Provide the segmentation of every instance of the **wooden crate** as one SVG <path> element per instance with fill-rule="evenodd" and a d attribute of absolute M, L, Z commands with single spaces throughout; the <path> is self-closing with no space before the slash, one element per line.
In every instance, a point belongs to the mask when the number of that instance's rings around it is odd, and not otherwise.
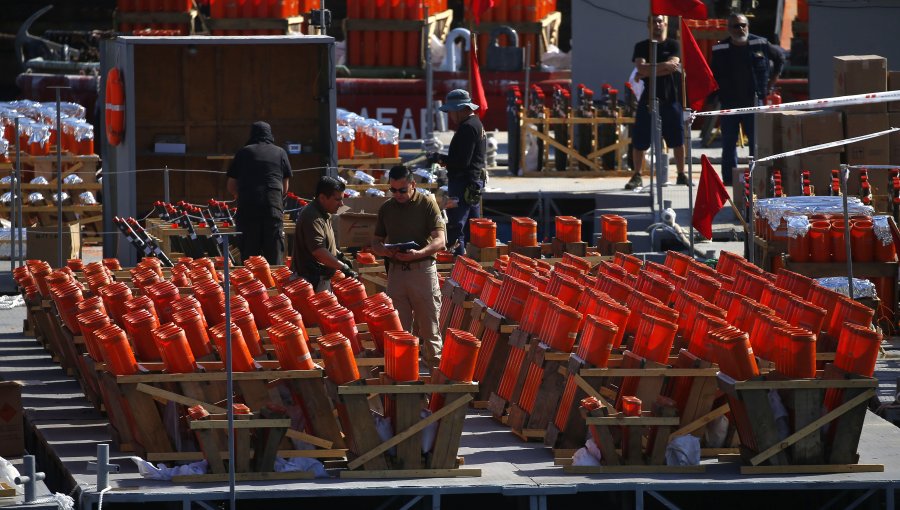
<path fill-rule="evenodd" d="M 509 251 L 508 245 L 498 242 L 496 246 L 481 248 L 476 246 L 471 243 L 466 243 L 466 255 L 473 260 L 480 262 L 491 262 L 503 255 L 508 255 Z"/>
<path fill-rule="evenodd" d="M 675 407 L 669 399 L 654 402 L 650 412 L 645 411 L 639 416 L 625 416 L 609 406 L 604 405 L 595 410 L 584 413 L 584 422 L 590 429 L 602 454 L 603 466 L 573 466 L 571 457 L 556 456 L 555 463 L 564 466 L 564 472 L 576 474 L 607 473 L 699 473 L 705 471 L 705 466 L 666 466 L 665 461 L 665 451 L 671 432 L 678 424 L 679 420 Z"/>
<path fill-rule="evenodd" d="M 338 412 L 344 425 L 351 454 L 346 470 L 340 473 L 341 478 L 412 478 L 466 476 L 481 476 L 481 469 L 460 468 L 461 461 L 457 456 L 467 405 L 478 390 L 477 384 L 435 383 L 439 376 L 426 382 L 390 384 L 386 379 L 366 381 L 362 380 L 336 388 L 339 400 Z M 394 415 L 395 435 L 385 442 L 380 439 L 376 430 L 370 395 L 376 396 L 376 405 L 385 406 L 389 400 Z M 444 405 L 428 417 L 420 418 L 426 396 L 443 395 Z M 428 453 L 422 454 L 422 431 L 435 423 L 437 427 L 434 445 Z M 396 456 L 389 453 L 390 448 L 396 448 Z"/>
<path fill-rule="evenodd" d="M 567 253 L 581 257 L 586 257 L 587 253 L 587 243 L 582 241 L 576 242 L 564 242 L 554 237 L 551 244 L 552 248 L 552 254 L 554 258 L 562 257 L 564 253 Z"/>
<path fill-rule="evenodd" d="M 617 253 L 632 254 L 632 245 L 630 241 L 620 242 L 610 242 L 599 236 L 596 241 L 597 243 L 597 250 L 601 256 L 612 256 Z"/>
<path fill-rule="evenodd" d="M 724 374 L 718 376 L 718 387 L 727 395 L 741 445 L 741 474 L 881 472 L 885 466 L 878 464 L 860 464 L 857 449 L 869 399 L 876 395 L 877 380 L 847 373 L 829 364 L 820 379 L 790 380 L 773 373 L 746 381 L 736 381 Z M 779 437 L 774 413 L 769 402 L 769 393 L 774 390 L 780 394 L 793 426 L 786 438 Z M 832 410 L 823 414 L 823 405 L 827 392 L 839 392 L 837 399 L 838 405 Z"/>
<path fill-rule="evenodd" d="M 526 143 L 529 134 L 545 143 L 545 153 L 552 147 L 567 154 L 569 163 L 574 169 L 581 165 L 590 169 L 586 171 L 577 170 L 561 172 L 555 171 L 555 167 L 545 165 L 542 160 L 540 168 L 536 171 L 523 172 L 524 177 L 545 177 L 625 176 L 630 175 L 624 162 L 627 157 L 627 150 L 632 138 L 626 135 L 619 135 L 614 143 L 606 146 L 600 146 L 599 131 L 600 125 L 613 124 L 620 133 L 621 127 L 634 124 L 634 118 L 617 115 L 613 117 L 575 117 L 570 115 L 564 118 L 555 118 L 550 115 L 550 110 L 545 108 L 545 112 L 542 118 L 522 117 L 520 121 L 521 130 L 520 139 L 520 162 L 525 162 Z M 592 151 L 584 156 L 574 148 L 574 126 L 583 124 L 591 125 L 591 141 Z M 565 144 L 558 141 L 550 134 L 554 125 L 563 125 L 567 127 L 568 135 Z M 602 156 L 611 152 L 615 153 L 617 167 L 613 170 L 604 170 L 602 164 Z"/>

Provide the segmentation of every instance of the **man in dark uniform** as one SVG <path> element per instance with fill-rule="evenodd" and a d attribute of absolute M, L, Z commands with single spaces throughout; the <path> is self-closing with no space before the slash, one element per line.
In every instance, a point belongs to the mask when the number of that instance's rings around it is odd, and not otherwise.
<path fill-rule="evenodd" d="M 451 141 L 447 156 L 441 159 L 441 163 L 446 165 L 448 178 L 448 195 L 456 201 L 448 202 L 447 245 L 454 248 L 454 254 L 465 254 L 465 243 L 469 236 L 468 219 L 481 217 L 481 196 L 485 185 L 486 135 L 482 124 L 475 111 L 480 107 L 473 103 L 468 92 L 462 89 L 457 89 L 447 93 L 446 102 L 439 108 L 448 114 L 450 121 L 458 127 Z"/>
<path fill-rule="evenodd" d="M 659 15 L 648 18 L 651 39 L 657 43 L 656 95 L 658 104 L 662 135 L 668 147 L 673 149 L 677 171 L 677 185 L 687 185 L 687 179 L 684 169 L 685 156 L 681 96 L 681 80 L 680 47 L 677 41 L 667 37 L 667 29 L 668 17 Z M 637 77 L 643 79 L 644 85 L 635 118 L 632 155 L 634 172 L 629 182 L 625 185 L 625 189 L 634 189 L 644 186 L 641 174 L 644 162 L 644 155 L 651 145 L 651 132 L 652 122 L 649 111 L 650 78 L 652 71 L 650 55 L 651 40 L 647 39 L 637 43 L 634 48 L 632 60 L 637 70 Z M 668 160 L 666 153 L 658 156 Z"/>
<path fill-rule="evenodd" d="M 349 276 L 355 277 L 356 273 L 342 260 L 335 241 L 331 216 L 343 205 L 343 193 L 346 187 L 340 180 L 324 175 L 317 183 L 314 200 L 302 209 L 297 220 L 292 258 L 292 271 L 309 282 L 317 292 L 331 289 L 330 280 L 337 269 Z"/>
<path fill-rule="evenodd" d="M 271 265 L 280 265 L 284 263 L 283 214 L 283 197 L 288 188 L 288 183 L 292 173 L 286 151 L 275 144 L 270 125 L 262 121 L 252 124 L 250 137 L 245 146 L 237 151 L 227 173 L 227 189 L 238 202 L 238 210 L 236 220 L 237 228 L 241 235 L 240 248 L 242 262 L 255 255 L 263 255 Z"/>
<path fill-rule="evenodd" d="M 742 14 L 732 14 L 728 19 L 728 28 L 730 36 L 712 47 L 711 69 L 719 86 L 719 97 L 722 109 L 727 109 L 758 106 L 764 103 L 765 99 L 781 72 L 783 65 L 783 58 L 781 50 L 768 42 L 765 38 L 750 34 L 748 19 Z M 750 154 L 755 156 L 754 113 L 738 115 L 728 115 L 719 117 L 722 137 L 722 160 L 721 167 L 723 182 L 731 186 L 733 169 L 737 166 L 737 154 L 736 147 L 741 125 L 749 139 Z M 774 67 L 770 75 L 770 61 Z"/>

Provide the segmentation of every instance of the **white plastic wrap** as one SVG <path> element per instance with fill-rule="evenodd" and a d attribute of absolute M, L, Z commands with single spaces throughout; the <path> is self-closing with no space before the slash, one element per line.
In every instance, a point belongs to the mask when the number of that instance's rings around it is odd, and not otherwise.
<path fill-rule="evenodd" d="M 425 428 L 422 432 L 422 452 L 427 453 L 431 451 L 434 445 L 435 440 L 439 423 L 435 422 Z M 420 418 L 423 419 L 428 418 L 433 413 L 427 409 L 422 409 L 420 413 Z"/>
<path fill-rule="evenodd" d="M 376 188 L 369 188 L 365 190 L 365 195 L 367 196 L 378 197 L 386 197 L 385 192 Z"/>
<path fill-rule="evenodd" d="M 691 434 L 688 434 L 671 439 L 667 446 L 665 455 L 666 459 L 666 465 L 671 466 L 694 466 L 700 464 L 700 457 L 701 449 L 699 439 Z"/>
<path fill-rule="evenodd" d="M 778 438 L 782 440 L 790 435 L 790 426 L 788 420 L 788 414 L 780 395 L 776 390 L 772 389 L 768 393 L 769 404 L 774 416 Z"/>
<path fill-rule="evenodd" d="M 349 189 L 345 189 L 344 193 L 344 197 L 347 198 L 351 198 L 360 196 L 360 194 L 357 190 Z"/>
<path fill-rule="evenodd" d="M 10 486 L 16 488 L 16 494 L 20 495 L 24 494 L 24 487 L 20 485 L 16 485 L 15 480 L 20 474 L 16 467 L 6 459 L 0 456 L 0 480 Z"/>
<path fill-rule="evenodd" d="M 82 205 L 97 205 L 96 199 L 92 192 L 86 191 L 78 195 L 79 201 Z"/>
<path fill-rule="evenodd" d="M 30 184 L 41 185 L 49 185 L 49 181 L 45 178 L 41 176 L 40 176 L 33 178 L 30 182 Z"/>
<path fill-rule="evenodd" d="M 129 457 L 136 465 L 142 477 L 150 479 L 166 481 L 171 480 L 174 476 L 191 475 L 199 475 L 206 474 L 208 469 L 208 462 L 205 460 L 179 466 L 170 467 L 163 463 L 155 465 L 136 456 Z"/>
<path fill-rule="evenodd" d="M 575 451 L 572 458 L 572 466 L 600 466 L 602 465 L 600 460 L 590 453 L 586 447 L 583 447 Z"/>
<path fill-rule="evenodd" d="M 64 177 L 63 182 L 66 184 L 79 184 L 83 183 L 83 181 L 78 175 L 73 173 L 68 175 Z"/>
<path fill-rule="evenodd" d="M 837 196 L 795 196 L 791 197 L 785 197 L 761 199 L 755 201 L 754 212 L 758 216 L 766 219 L 773 230 L 777 229 L 782 219 L 788 216 L 793 216 L 815 214 L 843 214 L 843 197 Z M 848 205 L 848 214 L 852 216 L 857 215 L 872 216 L 874 212 L 874 207 L 863 205 L 859 197 L 847 197 Z"/>
<path fill-rule="evenodd" d="M 367 185 L 371 185 L 375 184 L 375 178 L 371 175 L 365 172 L 357 169 L 354 173 L 354 178 L 358 183 Z"/>
<path fill-rule="evenodd" d="M 309 471 L 313 473 L 316 478 L 327 478 L 328 476 L 322 463 L 318 459 L 299 457 L 294 457 L 290 458 L 275 458 L 274 468 L 276 472 L 290 472 Z"/>
<path fill-rule="evenodd" d="M 786 218 L 787 232 L 787 236 L 790 238 L 805 237 L 809 231 L 810 223 L 807 216 L 790 216 Z"/>
<path fill-rule="evenodd" d="M 32 205 L 42 205 L 46 200 L 43 194 L 39 192 L 33 192 L 28 195 L 28 202 Z"/>

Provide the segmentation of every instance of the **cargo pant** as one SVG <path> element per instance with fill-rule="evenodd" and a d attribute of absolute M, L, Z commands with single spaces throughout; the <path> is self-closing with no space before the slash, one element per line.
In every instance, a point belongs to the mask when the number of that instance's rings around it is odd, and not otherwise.
<path fill-rule="evenodd" d="M 430 369 L 439 366 L 442 347 L 442 340 L 439 329 L 438 318 L 441 300 L 436 264 L 431 258 L 406 264 L 391 261 L 388 275 L 386 292 L 391 299 L 404 329 L 417 336 L 420 342 L 420 354 Z M 413 318 L 415 319 L 416 331 L 412 331 Z"/>

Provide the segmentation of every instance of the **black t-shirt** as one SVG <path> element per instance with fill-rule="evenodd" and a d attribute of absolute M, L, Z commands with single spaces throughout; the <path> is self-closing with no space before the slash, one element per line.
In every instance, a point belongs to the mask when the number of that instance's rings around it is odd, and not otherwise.
<path fill-rule="evenodd" d="M 656 95 L 661 103 L 671 103 L 681 100 L 681 73 L 673 73 L 669 75 L 657 76 L 656 87 Z M 657 63 L 662 64 L 671 58 L 680 56 L 680 47 L 678 42 L 672 38 L 657 43 Z M 650 39 L 638 42 L 635 46 L 632 58 L 632 62 L 639 58 L 643 58 L 649 65 L 651 61 L 650 54 Z M 647 104 L 650 89 L 649 78 L 643 78 L 644 88 L 640 100 L 641 104 Z"/>
<path fill-rule="evenodd" d="M 266 217 L 273 215 L 280 217 L 283 206 L 283 180 L 291 176 L 291 169 L 287 154 L 282 148 L 272 143 L 262 142 L 248 145 L 240 149 L 235 155 L 226 176 L 238 179 L 238 202 L 239 214 L 246 217 Z"/>

